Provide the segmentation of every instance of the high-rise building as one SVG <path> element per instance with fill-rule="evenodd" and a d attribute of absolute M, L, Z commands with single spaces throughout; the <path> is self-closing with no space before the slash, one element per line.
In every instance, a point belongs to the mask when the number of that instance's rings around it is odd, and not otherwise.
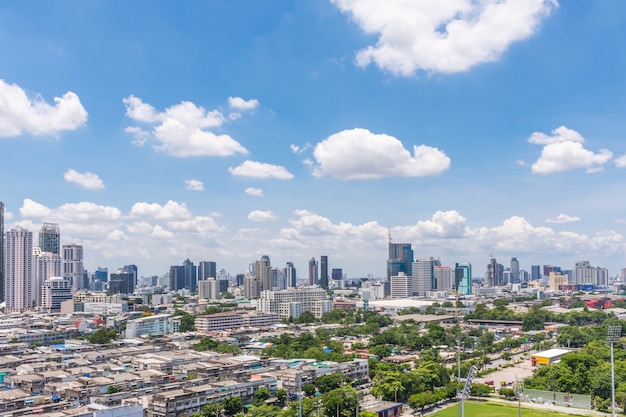
<path fill-rule="evenodd" d="M 197 290 L 197 268 L 189 259 L 185 259 L 182 266 L 170 266 L 170 281 L 169 288 L 173 291 L 178 291 L 182 289 L 187 289 L 193 292 Z"/>
<path fill-rule="evenodd" d="M 343 273 L 342 268 L 333 268 L 331 274 L 331 279 L 335 281 L 342 280 L 343 280 Z"/>
<path fill-rule="evenodd" d="M 47 313 L 61 312 L 61 302 L 73 299 L 72 298 L 72 284 L 70 280 L 62 277 L 57 276 L 48 278 L 43 282 L 40 296 L 41 302 L 41 306 Z"/>
<path fill-rule="evenodd" d="M 261 285 L 260 281 L 258 277 L 254 275 L 249 275 L 244 278 L 244 296 L 250 299 L 253 298 L 258 298 L 261 294 Z"/>
<path fill-rule="evenodd" d="M 33 266 L 33 237 L 31 232 L 19 226 L 5 233 L 5 293 L 6 311 L 23 311 L 32 309 L 36 296 L 33 292 L 33 283 L 34 279 Z"/>
<path fill-rule="evenodd" d="M 219 281 L 214 278 L 208 278 L 207 280 L 198 280 L 198 296 L 200 299 L 213 300 L 218 300 L 221 298 L 220 295 Z"/>
<path fill-rule="evenodd" d="M 511 283 L 520 283 L 520 271 L 519 262 L 517 258 L 516 257 L 512 257 L 510 263 L 511 279 Z"/>
<path fill-rule="evenodd" d="M 62 246 L 63 258 L 63 277 L 71 280 L 72 283 L 73 293 L 84 288 L 84 277 L 83 254 L 83 249 L 82 245 L 72 244 Z"/>
<path fill-rule="evenodd" d="M 94 273 L 94 279 L 104 283 L 108 282 L 108 268 L 98 267 Z"/>
<path fill-rule="evenodd" d="M 540 265 L 532 265 L 531 268 L 531 278 L 529 278 L 533 281 L 539 281 L 541 278 L 541 269 Z"/>
<path fill-rule="evenodd" d="M 434 257 L 418 257 L 416 261 L 412 263 L 412 270 L 411 274 L 413 278 L 411 292 L 413 296 L 425 296 L 427 292 L 429 292 L 436 288 L 435 276 L 434 275 Z"/>
<path fill-rule="evenodd" d="M 406 275 L 410 275 L 413 261 L 414 261 L 414 254 L 410 243 L 393 243 L 389 242 L 389 257 L 387 261 L 387 278 L 388 282 L 391 276 L 397 276 L 400 272 L 404 272 Z"/>
<path fill-rule="evenodd" d="M 134 293 L 135 287 L 135 277 L 133 273 L 129 272 L 123 272 L 119 271 L 116 273 L 112 273 L 108 282 L 108 292 L 115 294 L 123 294 L 130 295 Z"/>
<path fill-rule="evenodd" d="M 5 248 L 4 219 L 4 203 L 0 201 L 0 302 L 4 302 L 5 298 L 4 294 L 5 280 Z"/>
<path fill-rule="evenodd" d="M 434 268 L 435 281 L 437 282 L 437 289 L 440 290 L 449 291 L 453 289 L 455 284 L 454 278 L 454 274 L 451 268 L 447 266 L 439 266 L 435 265 Z"/>
<path fill-rule="evenodd" d="M 308 266 L 309 273 L 308 276 L 308 285 L 311 286 L 318 284 L 318 266 L 317 262 L 314 257 L 309 261 Z"/>
<path fill-rule="evenodd" d="M 455 287 L 458 295 L 468 295 L 472 294 L 472 280 L 471 265 L 470 263 L 462 264 L 456 263 L 455 268 Z"/>
<path fill-rule="evenodd" d="M 36 305 L 42 306 L 41 289 L 46 280 L 53 277 L 61 277 L 62 273 L 62 260 L 61 255 L 49 252 L 42 252 L 38 246 L 33 249 L 33 256 L 34 274 L 33 289 L 36 299 Z"/>
<path fill-rule="evenodd" d="M 274 284 L 273 279 L 272 272 L 271 263 L 270 259 L 268 255 L 263 255 L 259 261 L 256 261 L 256 265 L 255 269 L 256 273 L 261 285 L 261 291 L 270 290 L 272 289 Z"/>
<path fill-rule="evenodd" d="M 294 266 L 293 262 L 287 262 L 284 271 L 286 282 L 287 287 L 290 287 L 295 288 L 297 285 L 296 269 Z"/>
<path fill-rule="evenodd" d="M 329 285 L 328 262 L 328 257 L 324 255 L 323 254 L 320 258 L 320 279 L 319 283 L 320 287 L 324 289 L 328 289 Z"/>
<path fill-rule="evenodd" d="M 485 275 L 486 281 L 486 286 L 489 287 L 504 285 L 503 278 L 503 273 L 504 269 L 502 265 L 498 263 L 494 257 L 491 257 L 490 262 L 487 267 L 486 276 Z"/>
<path fill-rule="evenodd" d="M 60 229 L 58 223 L 43 223 L 43 225 L 39 232 L 39 247 L 42 252 L 47 252 L 55 254 L 60 254 Z"/>
<path fill-rule="evenodd" d="M 121 272 L 132 274 L 134 278 L 133 279 L 133 288 L 137 285 L 138 281 L 138 269 L 136 265 L 126 265 L 121 268 Z"/>
<path fill-rule="evenodd" d="M 217 278 L 217 273 L 216 262 L 208 261 L 201 261 L 198 265 L 198 280 L 206 280 L 209 278 Z"/>

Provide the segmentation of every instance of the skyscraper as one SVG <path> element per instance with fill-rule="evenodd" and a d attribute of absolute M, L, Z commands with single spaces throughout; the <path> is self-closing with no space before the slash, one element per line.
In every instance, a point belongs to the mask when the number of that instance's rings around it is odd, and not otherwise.
<path fill-rule="evenodd" d="M 63 258 L 63 277 L 71 280 L 72 284 L 72 288 L 74 293 L 79 290 L 84 288 L 84 277 L 83 254 L 83 245 L 71 244 L 62 246 Z"/>
<path fill-rule="evenodd" d="M 412 263 L 412 287 L 410 290 L 413 296 L 425 296 L 427 291 L 429 292 L 436 288 L 436 283 L 434 273 L 434 257 L 418 257 L 416 261 Z"/>
<path fill-rule="evenodd" d="M 6 256 L 5 271 L 5 291 L 6 311 L 23 311 L 31 309 L 36 298 L 33 292 L 33 264 L 32 260 L 33 248 L 33 237 L 31 232 L 18 226 L 16 228 L 6 232 L 5 239 Z"/>
<path fill-rule="evenodd" d="M 33 258 L 34 278 L 33 291 L 37 306 L 42 306 L 42 295 L 41 290 L 45 281 L 54 277 L 62 277 L 62 260 L 60 254 L 57 254 L 49 252 L 42 252 L 38 246 L 33 249 Z"/>
<path fill-rule="evenodd" d="M 286 269 L 285 267 L 284 274 L 286 279 L 286 283 L 287 287 L 291 287 L 295 288 L 297 286 L 296 269 L 294 266 L 293 262 L 287 262 L 286 265 Z"/>
<path fill-rule="evenodd" d="M 512 283 L 519 283 L 520 281 L 520 273 L 519 262 L 517 258 L 516 257 L 512 257 L 510 262 L 511 280 Z"/>
<path fill-rule="evenodd" d="M 4 203 L 0 201 L 0 302 L 4 302 L 5 298 L 4 292 L 5 282 L 5 248 L 4 220 Z"/>
<path fill-rule="evenodd" d="M 39 247 L 42 252 L 47 252 L 55 254 L 60 254 L 60 229 L 58 223 L 43 223 L 43 225 L 39 232 Z"/>
<path fill-rule="evenodd" d="M 271 262 L 269 256 L 263 255 L 259 261 L 256 261 L 256 275 L 260 281 L 261 287 L 261 291 L 267 290 L 271 290 L 273 285 L 273 277 L 271 269 Z"/>
<path fill-rule="evenodd" d="M 208 261 L 200 261 L 198 267 L 198 280 L 205 280 L 209 278 L 216 278 L 217 280 L 217 275 L 216 262 Z"/>
<path fill-rule="evenodd" d="M 455 287 L 458 295 L 468 295 L 472 294 L 472 280 L 471 265 L 470 263 L 462 264 L 456 263 L 455 268 Z"/>
<path fill-rule="evenodd" d="M 316 285 L 318 282 L 318 266 L 317 262 L 314 257 L 309 261 L 308 266 L 309 273 L 308 276 L 308 285 L 311 286 Z"/>
<path fill-rule="evenodd" d="M 329 285 L 328 262 L 328 257 L 323 255 L 320 258 L 320 279 L 319 284 L 321 288 L 328 289 Z"/>
<path fill-rule="evenodd" d="M 193 292 L 197 291 L 197 269 L 195 265 L 187 258 L 183 263 L 184 284 L 184 288 L 186 288 Z"/>
<path fill-rule="evenodd" d="M 124 265 L 121 270 L 122 272 L 132 274 L 134 278 L 133 279 L 133 290 L 136 285 L 137 285 L 138 279 L 138 269 L 136 265 Z"/>
<path fill-rule="evenodd" d="M 541 277 L 541 269 L 540 265 L 532 265 L 531 268 L 531 280 L 534 281 L 539 281 Z"/>
<path fill-rule="evenodd" d="M 389 257 L 387 261 L 387 280 L 389 281 L 390 277 L 399 275 L 399 272 L 403 272 L 407 275 L 411 275 L 411 270 L 414 259 L 414 254 L 410 243 L 393 243 L 389 242 Z"/>

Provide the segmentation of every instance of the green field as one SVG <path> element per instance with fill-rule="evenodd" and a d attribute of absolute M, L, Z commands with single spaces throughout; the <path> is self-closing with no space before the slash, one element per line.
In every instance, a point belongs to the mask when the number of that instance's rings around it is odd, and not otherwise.
<path fill-rule="evenodd" d="M 490 417 L 518 417 L 518 410 L 517 405 L 507 405 L 481 402 L 465 402 L 465 417 L 472 417 L 486 416 Z M 573 416 L 570 414 L 565 414 L 543 410 L 537 410 L 522 407 L 522 417 L 546 417 Z M 430 415 L 429 413 L 429 417 L 460 417 L 460 403 Z"/>

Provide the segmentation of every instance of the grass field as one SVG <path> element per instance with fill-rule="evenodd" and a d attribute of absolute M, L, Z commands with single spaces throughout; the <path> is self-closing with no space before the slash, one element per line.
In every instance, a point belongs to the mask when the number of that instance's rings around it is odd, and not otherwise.
<path fill-rule="evenodd" d="M 518 417 L 518 410 L 517 405 L 508 405 L 488 403 L 478 402 L 465 402 L 465 417 L 479 417 L 483 416 L 492 417 Z M 572 417 L 572 415 L 553 412 L 546 410 L 537 410 L 526 408 L 522 408 L 522 417 L 560 417 L 567 416 Z M 429 417 L 460 417 L 460 404 L 450 407 L 433 414 L 430 414 Z"/>

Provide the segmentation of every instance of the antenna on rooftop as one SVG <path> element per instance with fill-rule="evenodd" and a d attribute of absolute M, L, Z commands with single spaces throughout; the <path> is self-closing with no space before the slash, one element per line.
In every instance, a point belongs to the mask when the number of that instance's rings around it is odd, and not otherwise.
<path fill-rule="evenodd" d="M 391 230 L 389 226 L 388 227 L 388 234 L 389 242 L 391 245 L 392 241 Z"/>

